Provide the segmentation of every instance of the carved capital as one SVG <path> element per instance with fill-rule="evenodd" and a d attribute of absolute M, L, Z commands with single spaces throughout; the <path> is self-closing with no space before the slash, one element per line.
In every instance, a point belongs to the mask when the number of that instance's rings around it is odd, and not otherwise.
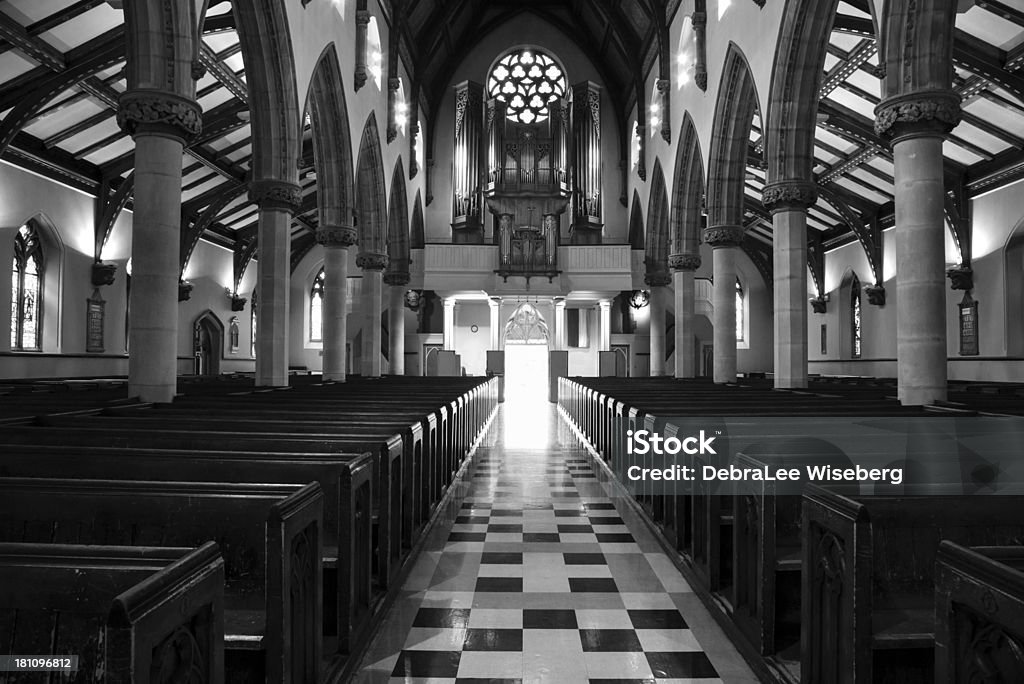
<path fill-rule="evenodd" d="M 95 262 L 92 264 L 91 277 L 91 284 L 95 287 L 110 285 L 114 283 L 117 265 L 112 263 Z"/>
<path fill-rule="evenodd" d="M 673 254 L 669 256 L 668 261 L 669 266 L 672 271 L 687 271 L 692 272 L 698 270 L 702 264 L 702 260 L 700 254 L 690 253 L 681 253 L 679 254 Z"/>
<path fill-rule="evenodd" d="M 133 90 L 120 94 L 117 115 L 117 122 L 120 128 L 131 136 L 142 134 L 156 134 L 169 136 L 186 142 L 199 135 L 202 129 L 202 111 L 197 102 L 173 93 L 159 91 Z"/>
<path fill-rule="evenodd" d="M 703 241 L 714 248 L 729 247 L 738 247 L 742 242 L 745 232 L 742 226 L 728 225 L 719 225 L 706 228 L 703 232 Z"/>
<path fill-rule="evenodd" d="M 179 281 L 178 288 L 178 302 L 188 301 L 191 297 L 191 293 L 194 287 L 192 283 L 187 281 Z"/>
<path fill-rule="evenodd" d="M 384 283 L 390 286 L 407 286 L 411 279 L 409 273 L 405 272 L 389 272 L 384 274 L 383 279 Z"/>
<path fill-rule="evenodd" d="M 762 204 L 769 211 L 773 213 L 794 210 L 805 210 L 812 206 L 816 203 L 818 195 L 816 183 L 805 181 L 782 181 L 766 185 L 762 194 Z"/>
<path fill-rule="evenodd" d="M 870 304 L 877 306 L 884 306 L 886 302 L 886 292 L 884 286 L 880 285 L 864 286 L 864 292 L 866 295 Z"/>
<path fill-rule="evenodd" d="M 191 75 L 193 79 L 197 81 L 201 79 L 206 75 L 207 71 L 206 67 L 200 62 L 200 61 L 196 60 L 192 62 L 191 69 Z"/>
<path fill-rule="evenodd" d="M 364 252 L 359 254 L 356 261 L 357 266 L 363 270 L 376 271 L 382 271 L 388 266 L 389 260 L 388 256 L 384 254 L 368 253 Z"/>
<path fill-rule="evenodd" d="M 238 312 L 243 311 L 247 302 L 247 297 L 242 297 L 236 294 L 232 294 L 230 297 L 230 307 L 232 312 Z"/>
<path fill-rule="evenodd" d="M 827 300 L 821 297 L 817 297 L 810 299 L 810 301 L 812 307 L 813 313 L 818 314 L 825 314 L 827 311 Z"/>
<path fill-rule="evenodd" d="M 658 94 L 664 97 L 670 90 L 670 79 L 657 79 L 655 84 Z"/>
<path fill-rule="evenodd" d="M 875 130 L 878 135 L 887 137 L 894 142 L 915 137 L 931 135 L 944 135 L 951 131 L 961 120 L 961 96 L 952 90 L 941 90 L 910 93 L 886 99 L 875 108 Z"/>
<path fill-rule="evenodd" d="M 651 287 L 664 286 L 670 285 L 672 281 L 671 275 L 667 272 L 649 272 L 645 274 L 644 280 L 645 284 Z"/>
<path fill-rule="evenodd" d="M 965 266 L 956 266 L 947 270 L 947 276 L 950 280 L 952 290 L 958 290 L 969 291 L 973 290 L 974 285 L 973 280 L 973 271 L 971 267 Z"/>
<path fill-rule="evenodd" d="M 302 204 L 302 190 L 298 184 L 276 180 L 268 179 L 251 181 L 249 188 L 249 199 L 263 209 L 279 209 L 295 213 Z"/>
<path fill-rule="evenodd" d="M 316 231 L 316 239 L 318 244 L 331 247 L 340 247 L 347 248 L 357 243 L 358 239 L 358 233 L 356 228 L 351 226 L 340 226 L 320 225 Z"/>

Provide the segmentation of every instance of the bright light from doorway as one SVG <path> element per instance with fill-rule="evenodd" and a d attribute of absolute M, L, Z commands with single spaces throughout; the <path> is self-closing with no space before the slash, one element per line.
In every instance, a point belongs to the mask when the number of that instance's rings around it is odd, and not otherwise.
<path fill-rule="evenodd" d="M 554 437 L 551 406 L 548 400 L 548 346 L 543 344 L 505 344 L 505 361 L 504 444 L 505 448 L 537 449 L 549 445 Z"/>

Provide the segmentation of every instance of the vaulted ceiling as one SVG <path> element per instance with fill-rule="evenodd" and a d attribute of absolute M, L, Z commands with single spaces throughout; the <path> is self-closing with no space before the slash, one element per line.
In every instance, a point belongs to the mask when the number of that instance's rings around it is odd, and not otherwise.
<path fill-rule="evenodd" d="M 0 140 L 2 159 L 98 196 L 98 228 L 132 199 L 133 142 L 116 126 L 117 96 L 125 90 L 123 16 L 116 3 L 99 0 L 6 0 L 0 4 Z M 624 121 L 667 39 L 665 23 L 679 8 L 678 0 L 392 0 L 382 5 L 397 41 L 392 46 L 412 73 L 413 89 L 430 117 L 442 100 L 457 66 L 490 29 L 527 12 L 553 24 L 578 44 L 600 72 L 615 110 Z M 810 225 L 831 245 L 852 238 L 851 223 L 892 223 L 893 168 L 888 146 L 873 134 L 873 109 L 881 94 L 881 76 L 868 0 L 841 1 L 823 76 L 816 141 L 815 174 L 823 196 L 810 213 Z M 947 185 L 955 197 L 949 208 L 952 222 L 966 210 L 964 199 L 1024 176 L 1024 0 L 976 0 L 956 18 L 955 86 L 964 98 L 964 119 L 945 145 Z M 201 61 L 206 70 L 196 89 L 204 114 L 203 135 L 188 146 L 183 161 L 183 229 L 228 247 L 253 234 L 258 213 L 244 193 L 251 151 L 246 78 L 230 1 L 212 1 L 202 31 Z M 747 161 L 747 231 L 764 245 L 771 244 L 771 220 L 759 203 L 765 179 L 761 119 L 755 116 Z M 306 239 L 316 223 L 316 184 L 307 125 L 300 170 L 305 201 L 294 225 L 294 235 Z M 28 104 L 30 114 L 15 121 L 11 111 Z"/>

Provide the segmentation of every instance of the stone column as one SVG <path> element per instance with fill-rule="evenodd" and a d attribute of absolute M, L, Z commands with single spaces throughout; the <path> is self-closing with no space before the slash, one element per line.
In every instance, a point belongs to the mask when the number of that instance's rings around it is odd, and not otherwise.
<path fill-rule="evenodd" d="M 645 277 L 645 282 L 650 288 L 650 369 L 650 377 L 656 377 L 665 375 L 666 358 L 666 286 L 672 281 L 668 273 L 648 273 Z"/>
<path fill-rule="evenodd" d="M 135 196 L 132 246 L 133 284 L 130 297 L 129 364 L 129 394 L 150 402 L 170 402 L 176 392 L 178 335 L 178 295 L 181 207 L 181 158 L 185 141 L 201 132 L 201 108 L 194 100 L 170 93 L 137 90 L 127 92 L 120 97 L 117 120 L 121 128 L 133 137 L 135 144 Z"/>
<path fill-rule="evenodd" d="M 689 254 L 674 254 L 669 256 L 669 265 L 672 270 L 675 300 L 675 350 L 676 357 L 675 378 L 695 378 L 696 374 L 694 323 L 695 309 L 695 285 L 694 274 L 701 264 L 700 254 L 691 253 Z"/>
<path fill-rule="evenodd" d="M 356 9 L 356 15 L 355 68 L 353 82 L 355 91 L 358 91 L 365 84 L 368 79 L 367 48 L 367 42 L 368 26 L 371 16 L 367 10 L 363 9 Z"/>
<path fill-rule="evenodd" d="M 798 181 L 785 181 L 768 185 L 763 192 L 763 204 L 772 213 L 774 238 L 773 244 L 774 262 L 774 387 L 779 388 L 806 388 L 808 381 L 808 338 L 807 243 L 807 210 L 817 201 L 817 190 L 814 183 Z"/>
<path fill-rule="evenodd" d="M 898 396 L 903 405 L 923 405 L 946 399 L 948 387 L 945 276 L 944 182 L 942 148 L 945 135 L 958 123 L 960 116 L 960 97 L 953 91 L 934 91 L 907 94 L 885 100 L 876 109 L 876 132 L 891 139 L 894 154 L 897 278 L 897 336 Z"/>
<path fill-rule="evenodd" d="M 713 268 L 714 286 L 713 290 L 714 320 L 714 382 L 720 384 L 735 383 L 737 372 L 736 305 L 735 301 L 737 272 L 736 261 L 745 230 L 740 226 L 721 225 L 705 228 L 703 240 L 713 248 Z"/>
<path fill-rule="evenodd" d="M 444 350 L 455 351 L 455 318 L 457 303 L 457 299 L 453 297 L 443 299 L 443 311 L 444 315 L 443 324 L 443 330 L 444 336 L 443 340 Z"/>
<path fill-rule="evenodd" d="M 409 273 L 389 273 L 384 276 L 384 281 L 389 287 L 388 319 L 389 323 L 389 358 L 391 375 L 405 375 L 405 309 L 404 304 L 406 287 L 410 281 Z"/>
<path fill-rule="evenodd" d="M 358 238 L 356 228 L 347 226 L 323 226 L 317 229 L 317 241 L 324 246 L 325 252 L 324 270 L 325 274 L 323 312 L 323 380 L 328 381 L 345 382 L 347 375 L 347 360 L 346 356 L 347 336 L 347 290 L 349 247 L 355 244 Z"/>
<path fill-rule="evenodd" d="M 560 351 L 567 350 L 567 326 L 566 303 L 565 298 L 556 298 L 554 302 L 554 322 L 555 326 L 554 349 Z"/>
<path fill-rule="evenodd" d="M 490 317 L 490 350 L 499 350 L 501 344 L 502 332 L 500 325 L 500 298 L 489 298 L 488 302 Z"/>
<path fill-rule="evenodd" d="M 600 317 L 599 324 L 599 332 L 598 351 L 610 351 L 611 304 L 611 300 L 601 300 L 599 304 Z"/>
<path fill-rule="evenodd" d="M 362 253 L 357 256 L 357 265 L 363 272 L 363 283 L 362 310 L 363 314 L 362 349 L 362 377 L 373 378 L 381 377 L 382 372 L 382 321 L 383 271 L 388 265 L 388 255 L 369 253 Z"/>
<path fill-rule="evenodd" d="M 258 180 L 250 185 L 249 198 L 260 207 L 257 238 L 259 247 L 257 264 L 258 336 L 256 354 L 256 386 L 288 386 L 289 348 L 290 260 L 291 222 L 295 212 L 301 203 L 301 188 L 296 184 L 273 180 Z"/>

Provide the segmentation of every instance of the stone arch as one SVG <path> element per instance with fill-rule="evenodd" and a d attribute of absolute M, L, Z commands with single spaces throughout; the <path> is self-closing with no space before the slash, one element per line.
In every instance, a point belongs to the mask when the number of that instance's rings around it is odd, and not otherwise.
<path fill-rule="evenodd" d="M 671 224 L 671 253 L 676 254 L 697 254 L 701 240 L 700 231 L 703 225 L 703 215 L 705 190 L 704 167 L 697 131 L 689 112 L 685 112 L 681 128 L 674 175 L 675 190 L 673 194 Z"/>
<path fill-rule="evenodd" d="M 404 167 L 400 156 L 395 165 L 392 180 L 388 209 L 387 253 L 389 258 L 388 273 L 408 275 L 410 262 L 409 219 Z"/>
<path fill-rule="evenodd" d="M 632 250 L 641 250 L 645 248 L 645 237 L 644 224 L 641 203 L 638 192 L 634 189 L 629 224 L 629 242 Z"/>
<path fill-rule="evenodd" d="M 707 197 L 709 227 L 724 226 L 742 226 L 744 211 L 744 186 L 748 145 L 752 119 L 758 108 L 758 99 L 752 74 L 747 59 L 735 43 L 730 43 L 726 57 L 716 105 L 710 151 L 708 192 Z"/>
<path fill-rule="evenodd" d="M 198 26 L 195 2 L 158 2 L 154 0 L 123 3 L 126 46 L 126 58 L 125 74 L 128 91 L 147 91 L 170 92 L 194 102 L 196 81 L 193 75 L 193 65 L 197 51 Z M 193 107 L 198 113 L 198 105 Z"/>
<path fill-rule="evenodd" d="M 1006 351 L 1009 356 L 1024 356 L 1024 220 L 1020 221 L 1010 235 L 1004 248 L 1005 270 L 1005 304 L 1004 308 L 1006 340 Z"/>
<path fill-rule="evenodd" d="M 410 232 L 410 249 L 423 249 L 425 245 L 425 229 L 421 193 L 418 189 L 414 200 Z"/>
<path fill-rule="evenodd" d="M 885 100 L 911 93 L 942 94 L 950 104 L 949 110 L 940 109 L 922 114 L 932 116 L 937 122 L 956 123 L 959 118 L 948 120 L 944 117 L 959 113 L 959 95 L 949 92 L 953 81 L 953 49 L 955 20 L 958 2 L 954 0 L 887 0 L 883 10 L 883 52 L 880 61 L 884 66 L 886 75 L 883 81 L 883 102 L 879 110 L 887 109 Z M 882 115 L 877 125 L 889 126 Z M 901 113 L 896 111 L 894 123 L 901 118 Z"/>
<path fill-rule="evenodd" d="M 669 237 L 669 208 L 665 180 L 659 158 L 655 160 L 651 181 L 647 220 L 647 227 L 645 241 L 645 261 L 647 275 L 668 275 Z"/>
<path fill-rule="evenodd" d="M 322 52 L 312 76 L 308 98 L 308 107 L 311 123 L 314 158 L 317 174 L 317 199 L 320 225 L 332 227 L 349 226 L 353 225 L 353 171 L 352 148 L 343 81 L 335 46 L 332 42 Z"/>
<path fill-rule="evenodd" d="M 803 184 L 804 202 L 812 202 L 815 196 L 813 175 L 815 130 L 820 88 L 831 32 L 840 0 L 787 0 L 780 29 L 773 69 L 767 112 L 765 147 L 767 174 L 766 202 L 782 189 L 772 189 L 772 185 L 785 184 L 799 193 L 794 184 Z M 868 3 L 874 14 L 873 3 Z"/>
<path fill-rule="evenodd" d="M 251 172 L 253 181 L 280 181 L 297 184 L 298 178 L 297 162 L 301 149 L 301 123 L 294 57 L 285 4 L 283 0 L 253 0 L 232 3 L 241 46 L 250 106 L 250 126 L 252 143 Z"/>
<path fill-rule="evenodd" d="M 375 113 L 371 112 L 364 127 L 361 139 L 356 168 L 356 192 L 355 203 L 360 252 L 369 254 L 386 255 L 386 237 L 387 225 L 386 190 L 379 132 L 376 120 Z"/>

